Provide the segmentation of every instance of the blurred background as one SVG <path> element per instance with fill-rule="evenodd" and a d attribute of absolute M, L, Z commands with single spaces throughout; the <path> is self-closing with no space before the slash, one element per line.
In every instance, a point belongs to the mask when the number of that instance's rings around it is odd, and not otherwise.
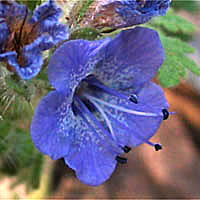
<path fill-rule="evenodd" d="M 29 129 L 30 123 L 30 118 L 24 118 L 28 115 L 32 116 L 34 109 L 28 109 L 28 111 L 23 113 L 23 117 L 19 117 L 15 106 L 8 112 L 9 120 L 0 119 L 0 199 L 27 199 L 31 198 L 36 199 L 46 198 L 63 199 L 77 199 L 88 198 L 93 199 L 106 198 L 133 198 L 137 199 L 142 198 L 166 198 L 173 199 L 177 198 L 196 199 L 200 198 L 200 78 L 192 73 L 187 71 L 188 77 L 175 86 L 164 89 L 171 106 L 170 109 L 177 113 L 163 123 L 157 134 L 151 140 L 163 144 L 163 150 L 156 152 L 152 148 L 145 144 L 133 149 L 128 155 L 128 163 L 125 165 L 118 165 L 117 168 L 110 179 L 102 185 L 97 187 L 91 187 L 83 184 L 75 177 L 75 173 L 65 165 L 63 160 L 53 161 L 47 157 L 42 155 L 36 150 L 31 141 Z M 172 7 L 177 15 L 182 17 L 187 21 L 192 23 L 196 27 L 194 31 L 186 34 L 180 31 L 176 37 L 183 38 L 183 40 L 194 47 L 197 50 L 189 56 L 200 66 L 200 1 L 187 1 L 173 0 Z M 1 107 L 1 117 L 3 112 L 8 110 L 4 107 Z M 57 1 L 63 6 L 68 1 Z M 36 99 L 33 108 L 40 101 Z M 40 90 L 40 96 L 45 95 Z M 179 22 L 177 20 L 177 27 Z"/>

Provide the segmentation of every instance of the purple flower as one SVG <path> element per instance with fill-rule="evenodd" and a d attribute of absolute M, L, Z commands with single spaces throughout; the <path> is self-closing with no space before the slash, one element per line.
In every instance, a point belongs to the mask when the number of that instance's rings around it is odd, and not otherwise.
<path fill-rule="evenodd" d="M 30 13 L 26 6 L 14 2 L 4 1 L 0 2 L 0 61 L 5 61 L 11 66 L 12 66 L 22 79 L 30 79 L 38 74 L 43 64 L 42 51 L 47 50 L 62 41 L 68 38 L 68 27 L 58 22 L 62 12 L 61 9 L 57 6 L 53 0 L 49 0 L 49 1 L 43 4 L 35 10 L 31 18 Z"/>
<path fill-rule="evenodd" d="M 36 110 L 31 127 L 31 133 L 33 141 L 38 149 L 43 153 L 48 155 L 53 159 L 58 159 L 64 157 L 66 164 L 76 171 L 77 177 L 83 182 L 90 185 L 100 185 L 110 177 L 116 166 L 117 162 L 122 163 L 126 163 L 127 159 L 120 156 L 120 155 L 129 151 L 133 147 L 146 143 L 154 146 L 157 151 L 162 146 L 148 141 L 155 133 L 164 119 L 167 119 L 169 114 L 167 101 L 161 88 L 150 80 L 155 76 L 165 57 L 163 48 L 157 32 L 148 28 L 136 27 L 136 28 L 123 31 L 113 39 L 109 38 L 97 41 L 75 40 L 64 43 L 61 47 L 56 50 L 50 61 L 48 76 L 51 83 L 56 89 L 43 98 Z"/>
<path fill-rule="evenodd" d="M 98 28 L 110 27 L 113 28 L 126 27 L 145 23 L 151 19 L 153 17 L 161 15 L 165 15 L 169 7 L 171 0 L 96 0 L 91 6 L 86 14 L 86 16 L 83 20 L 82 22 L 82 26 L 90 26 Z"/>

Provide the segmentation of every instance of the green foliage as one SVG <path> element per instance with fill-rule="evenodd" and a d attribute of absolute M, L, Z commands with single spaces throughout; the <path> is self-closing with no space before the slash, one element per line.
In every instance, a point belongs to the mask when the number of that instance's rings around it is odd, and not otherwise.
<path fill-rule="evenodd" d="M 2 72 L 2 76 L 0 76 L 0 115 L 1 115 L 6 118 L 20 118 L 24 113 L 29 114 L 30 117 L 32 115 L 31 100 L 35 93 L 35 89 L 34 85 L 29 82 L 23 80 L 19 80 L 19 78 L 15 75 L 9 72 L 5 69 L 5 66 L 0 66 L 0 72 Z"/>
<path fill-rule="evenodd" d="M 195 52 L 194 48 L 188 44 L 188 38 L 189 40 L 196 29 L 196 26 L 179 16 L 176 16 L 172 9 L 170 10 L 166 16 L 160 17 L 154 20 L 146 26 L 157 30 L 160 36 L 164 47 L 166 52 L 166 59 L 164 63 L 159 72 L 158 78 L 163 87 L 172 87 L 180 83 L 181 80 L 187 78 L 187 70 L 192 72 L 199 76 L 200 76 L 200 68 L 188 55 Z"/>
<path fill-rule="evenodd" d="M 200 8 L 198 2 L 199 1 L 193 0 L 189 0 L 185 1 L 181 0 L 173 0 L 172 3 L 172 7 L 177 10 L 185 10 L 189 12 L 194 13 L 200 10 Z"/>
<path fill-rule="evenodd" d="M 165 87 L 171 87 L 176 85 L 180 82 L 182 78 L 186 78 L 187 72 L 186 68 L 187 69 L 198 75 L 200 75 L 200 69 L 194 61 L 186 55 L 186 54 L 195 52 L 194 51 L 194 50 L 191 46 L 184 42 L 179 39 L 175 38 L 168 37 L 164 35 L 161 35 L 161 39 L 165 48 L 166 54 L 166 60 L 161 68 L 159 72 L 159 77 L 158 75 L 161 84 Z"/>
<path fill-rule="evenodd" d="M 36 7 L 42 3 L 42 1 L 40 0 L 18 0 L 18 2 L 19 2 L 26 5 L 32 12 Z"/>
<path fill-rule="evenodd" d="M 174 11 L 172 9 L 170 10 L 169 10 L 166 16 L 162 16 L 152 20 L 151 25 L 156 28 L 163 31 L 168 35 L 175 37 L 181 37 L 181 38 L 185 35 L 189 35 L 193 34 L 196 30 L 197 28 L 195 25 L 181 17 L 176 15 Z"/>
<path fill-rule="evenodd" d="M 42 164 L 43 162 L 43 158 L 42 154 L 38 152 L 32 142 L 29 129 L 32 116 L 33 116 L 33 111 L 32 103 L 45 93 L 48 88 L 49 84 L 47 78 L 46 72 L 46 68 L 41 72 L 37 79 L 35 79 L 28 81 L 21 80 L 17 75 L 7 70 L 5 65 L 1 62 L 0 69 L 0 137 L 0 173 L 8 175 L 14 175 L 17 177 L 17 181 L 12 185 L 14 186 L 20 183 L 25 182 L 29 189 L 37 188 L 39 185 Z"/>
<path fill-rule="evenodd" d="M 22 182 L 26 182 L 29 188 L 37 188 L 39 185 L 39 179 L 41 171 L 41 167 L 43 162 L 43 158 L 41 154 L 36 150 L 32 142 L 29 131 L 25 126 L 24 121 L 4 120 L 0 122 L 0 159 L 1 157 L 0 164 L 0 172 L 9 175 L 14 175 L 18 174 L 16 183 L 12 184 L 14 185 Z"/>
<path fill-rule="evenodd" d="M 80 21 L 82 20 L 91 4 L 95 1 L 93 0 L 77 0 L 74 4 L 72 10 L 70 12 L 70 16 L 69 23 L 70 27 L 72 25 L 76 27 L 74 28 L 78 28 L 79 26 Z"/>
<path fill-rule="evenodd" d="M 97 39 L 100 35 L 100 34 L 96 29 L 90 28 L 81 28 L 83 29 L 79 29 L 73 32 L 70 37 L 71 40 L 80 39 L 93 40 Z"/>
<path fill-rule="evenodd" d="M 93 0 L 84 0 L 84 1 L 83 5 L 79 11 L 79 16 L 78 21 L 79 21 L 83 18 L 91 4 L 95 1 Z"/>

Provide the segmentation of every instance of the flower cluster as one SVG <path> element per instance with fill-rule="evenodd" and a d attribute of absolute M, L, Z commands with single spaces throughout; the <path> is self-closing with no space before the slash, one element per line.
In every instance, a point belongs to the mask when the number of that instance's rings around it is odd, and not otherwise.
<path fill-rule="evenodd" d="M 95 0 L 93 4 L 91 6 L 81 24 L 83 26 L 89 26 L 97 28 L 109 27 L 112 28 L 119 28 L 142 24 L 148 21 L 153 17 L 161 15 L 165 15 L 169 7 L 171 0 Z"/>
<path fill-rule="evenodd" d="M 43 4 L 35 10 L 33 16 L 31 16 L 30 12 L 26 6 L 14 2 L 6 1 L 1 1 L 0 4 L 0 61 L 6 61 L 8 65 L 12 67 L 12 70 L 16 71 L 22 79 L 30 79 L 38 74 L 43 64 L 42 51 L 49 49 L 60 42 L 68 38 L 68 30 L 67 26 L 59 23 L 58 21 L 62 13 L 61 9 L 57 6 L 53 0 L 49 0 L 49 1 Z"/>
<path fill-rule="evenodd" d="M 146 143 L 154 147 L 157 152 L 163 147 L 159 144 L 153 143 L 149 140 L 156 132 L 163 121 L 169 117 L 169 106 L 162 89 L 151 80 L 155 77 L 165 58 L 165 54 L 158 33 L 150 28 L 136 27 L 121 31 L 115 38 L 105 38 L 101 40 L 90 41 L 79 39 L 65 42 L 55 51 L 48 66 L 48 77 L 51 84 L 55 89 L 42 99 L 37 108 L 31 126 L 31 136 L 36 147 L 43 153 L 54 159 L 64 158 L 66 164 L 76 171 L 77 177 L 83 182 L 90 185 L 100 185 L 110 177 L 118 163 L 126 163 L 127 159 L 121 155 L 129 152 L 131 148 Z M 16 72 L 23 79 L 30 79 L 38 74 L 43 64 L 42 52 L 51 48 L 69 37 L 69 31 L 67 26 L 58 22 L 62 12 L 53 0 L 49 0 L 37 8 L 32 15 L 26 6 L 10 1 L 0 1 L 0 61 L 7 63 L 8 68 Z M 165 14 L 169 6 L 170 0 L 97 0 L 95 9 L 88 19 L 87 13 L 84 21 L 88 26 L 101 27 L 107 26 L 116 28 L 121 27 L 126 27 L 146 22 L 154 16 Z"/>

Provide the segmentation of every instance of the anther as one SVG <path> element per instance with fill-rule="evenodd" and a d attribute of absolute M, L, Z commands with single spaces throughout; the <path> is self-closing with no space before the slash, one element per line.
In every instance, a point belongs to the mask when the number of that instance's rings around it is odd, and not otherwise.
<path fill-rule="evenodd" d="M 168 119 L 169 115 L 169 113 L 167 109 L 163 109 L 162 111 L 163 115 L 163 120 L 164 120 Z"/>
<path fill-rule="evenodd" d="M 125 146 L 121 149 L 123 149 L 125 153 L 127 153 L 131 151 L 131 148 L 127 146 Z"/>
<path fill-rule="evenodd" d="M 158 151 L 162 149 L 162 146 L 159 144 L 155 144 L 154 147 L 155 147 L 155 151 Z"/>
<path fill-rule="evenodd" d="M 129 100 L 134 103 L 137 104 L 138 104 L 137 96 L 134 94 L 132 95 L 130 95 Z"/>
<path fill-rule="evenodd" d="M 127 158 L 119 157 L 121 156 L 116 156 L 116 161 L 121 164 L 126 164 L 127 162 Z"/>

